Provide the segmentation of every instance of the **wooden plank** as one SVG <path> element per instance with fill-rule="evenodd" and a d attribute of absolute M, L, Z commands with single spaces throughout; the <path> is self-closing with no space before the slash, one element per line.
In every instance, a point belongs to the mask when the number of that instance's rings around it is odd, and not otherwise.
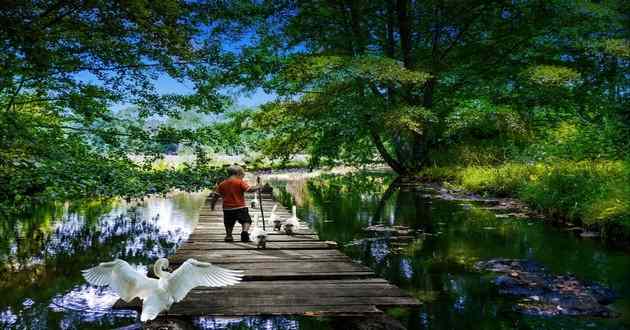
<path fill-rule="evenodd" d="M 292 261 L 310 261 L 314 260 L 323 261 L 344 261 L 351 262 L 350 258 L 333 249 L 328 250 L 270 250 L 263 254 L 257 254 L 258 250 L 226 250 L 208 251 L 190 250 L 185 253 L 177 253 L 168 259 L 175 263 L 180 263 L 190 258 L 194 258 L 200 261 L 215 263 L 252 262 Z M 338 253 L 320 253 L 329 251 Z M 247 252 L 245 255 L 238 252 Z"/>
<path fill-rule="evenodd" d="M 229 298 L 219 302 L 209 299 L 187 299 L 172 306 L 168 314 L 190 316 L 213 315 L 252 315 L 269 314 L 268 310 L 274 310 L 279 312 L 284 315 L 290 315 L 293 313 L 303 314 L 306 306 L 328 306 L 338 308 L 342 306 L 354 306 L 358 308 L 362 305 L 365 310 L 370 310 L 374 308 L 403 307 L 417 307 L 418 305 L 413 298 L 407 297 L 327 297 L 314 299 L 310 297 L 292 296 L 276 296 L 272 297 L 260 297 L 245 299 L 237 297 Z"/>
<path fill-rule="evenodd" d="M 227 262 L 245 262 L 254 261 L 259 262 L 276 260 L 289 261 L 305 260 L 308 261 L 321 259 L 328 261 L 332 259 L 337 259 L 342 261 L 346 260 L 350 261 L 350 258 L 333 249 L 325 250 L 266 250 L 262 252 L 258 250 L 188 250 L 176 253 L 172 258 L 186 258 L 188 257 L 195 258 L 201 261 L 215 262 L 218 260 L 224 260 Z"/>
<path fill-rule="evenodd" d="M 341 261 L 332 262 L 316 261 L 304 263 L 299 263 L 288 261 L 276 261 L 268 263 L 246 262 L 215 263 L 217 264 L 231 269 L 240 270 L 292 270 L 298 272 L 340 272 L 363 271 L 371 271 L 370 268 L 358 263 Z M 386 281 L 376 278 L 376 279 L 380 280 L 379 283 L 387 283 Z M 364 280 L 359 283 L 366 283 Z"/>
<path fill-rule="evenodd" d="M 244 281 L 259 281 L 299 279 L 303 280 L 324 279 L 332 279 L 365 278 L 376 276 L 369 268 L 359 264 L 347 262 L 289 262 L 278 261 L 274 262 L 257 263 L 255 262 L 229 263 L 225 264 L 221 263 L 214 264 L 235 270 L 242 270 L 244 273 Z"/>
<path fill-rule="evenodd" d="M 255 242 L 235 242 L 231 243 L 221 242 L 200 242 L 198 241 L 194 242 L 188 241 L 177 249 L 183 252 L 187 250 L 243 250 L 241 249 L 250 250 L 258 250 L 257 246 Z M 332 246 L 322 241 L 317 241 L 312 240 L 308 241 L 297 241 L 283 242 L 271 241 L 266 244 L 266 250 L 277 250 L 286 249 L 290 250 L 303 249 L 301 250 L 310 249 L 328 249 Z"/>
<path fill-rule="evenodd" d="M 225 235 L 225 229 L 221 228 L 217 228 L 213 229 L 202 229 L 194 230 L 193 234 L 208 235 Z M 313 233 L 297 233 L 290 236 L 298 238 L 301 237 L 306 238 L 313 237 L 317 237 L 317 234 Z M 268 235 L 277 235 L 284 236 L 287 234 L 283 231 L 268 231 Z M 232 233 L 238 234 L 236 230 L 240 230 L 240 227 L 236 227 Z"/>
<path fill-rule="evenodd" d="M 221 227 L 216 227 L 214 228 L 201 228 L 194 231 L 197 232 L 217 234 L 225 234 L 225 229 Z M 295 231 L 291 234 L 296 236 L 303 235 L 317 235 L 312 230 L 300 229 L 297 231 Z M 268 235 L 285 235 L 285 231 L 268 231 Z M 238 224 L 233 231 L 233 234 L 240 234 L 241 227 Z"/>
<path fill-rule="evenodd" d="M 207 313 L 198 315 L 176 314 L 169 310 L 168 316 L 203 316 L 210 315 L 222 317 L 259 316 L 296 316 L 319 317 L 360 317 L 374 315 L 379 315 L 383 313 L 382 311 L 373 306 L 364 305 L 324 306 L 263 306 L 254 308 L 250 307 L 233 307 L 223 310 L 215 308 L 212 313 Z M 121 301 L 113 307 L 117 309 L 141 309 L 139 304 L 131 306 Z"/>
<path fill-rule="evenodd" d="M 216 233 L 212 232 L 200 233 L 200 231 L 196 231 L 188 236 L 187 242 L 224 242 L 225 232 Z M 307 241 L 317 240 L 317 235 L 296 235 L 290 236 L 283 233 L 276 233 L 267 236 L 267 241 L 280 242 Z"/>

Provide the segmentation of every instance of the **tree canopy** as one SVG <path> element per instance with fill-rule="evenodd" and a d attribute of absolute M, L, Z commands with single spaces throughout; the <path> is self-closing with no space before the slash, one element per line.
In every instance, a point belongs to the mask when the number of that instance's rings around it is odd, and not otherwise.
<path fill-rule="evenodd" d="M 341 161 L 352 165 L 384 162 L 400 174 L 412 174 L 429 165 L 471 153 L 458 151 L 460 146 L 485 148 L 485 159 L 500 161 L 512 153 L 535 158 L 558 154 L 578 159 L 604 157 L 616 159 L 628 157 L 630 130 L 628 69 L 630 52 L 628 39 L 630 7 L 626 1 L 434 1 L 279 0 L 271 1 L 87 1 L 9 1 L 0 8 L 2 47 L 0 54 L 0 201 L 24 208 L 28 201 L 99 195 L 137 196 L 177 187 L 191 189 L 210 186 L 221 171 L 208 166 L 207 148 L 239 152 L 253 148 L 269 157 L 285 159 L 306 152 L 313 166 Z M 208 115 L 225 113 L 231 104 L 227 91 L 254 91 L 260 89 L 278 98 L 255 109 L 223 114 L 223 122 L 210 126 Z M 177 144 L 185 144 L 197 152 L 197 161 L 174 171 L 152 171 L 148 163 Z M 156 80 L 165 77 L 181 82 L 188 89 L 165 94 L 156 87 Z M 132 158 L 148 160 L 140 164 Z"/>
<path fill-rule="evenodd" d="M 97 195 L 139 195 L 171 188 L 174 182 L 146 182 L 148 173 L 129 159 L 129 155 L 159 155 L 165 144 L 183 142 L 193 145 L 212 141 L 212 132 L 206 127 L 179 129 L 168 125 L 147 130 L 143 125 L 145 119 L 157 116 L 178 117 L 183 111 L 209 113 L 222 111 L 229 102 L 208 79 L 199 79 L 216 66 L 216 57 L 211 45 L 198 38 L 207 22 L 203 4 L 173 1 L 6 1 L 0 9 L 2 48 L 0 55 L 0 165 L 0 200 L 24 207 L 30 198 L 57 199 Z M 193 90 L 170 94 L 160 93 L 155 84 L 156 79 L 163 76 L 190 84 Z M 133 104 L 138 115 L 134 118 L 124 117 L 115 107 Z M 162 173 L 159 181 L 172 174 Z"/>
<path fill-rule="evenodd" d="M 251 116 L 255 127 L 267 134 L 258 147 L 270 155 L 283 158 L 304 150 L 310 154 L 314 163 L 330 159 L 359 163 L 382 159 L 399 173 L 411 173 L 435 161 L 441 150 L 466 140 L 495 139 L 502 136 L 515 141 L 525 141 L 538 129 L 569 118 L 599 124 L 612 120 L 628 132 L 628 3 L 621 1 L 592 2 L 588 1 L 350 1 L 301 1 L 239 2 L 217 5 L 213 34 L 220 36 L 243 36 L 252 42 L 238 55 L 239 74 L 230 76 L 232 83 L 258 84 L 280 96 L 278 101 L 267 104 Z"/>

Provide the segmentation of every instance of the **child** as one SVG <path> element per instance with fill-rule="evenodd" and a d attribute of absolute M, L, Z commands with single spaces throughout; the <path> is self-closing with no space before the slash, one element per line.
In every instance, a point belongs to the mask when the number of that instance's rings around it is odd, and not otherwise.
<path fill-rule="evenodd" d="M 243 180 L 245 172 L 241 166 L 233 165 L 228 167 L 229 178 L 221 182 L 216 188 L 211 201 L 211 209 L 214 210 L 215 204 L 219 197 L 223 197 L 223 204 L 224 222 L 226 233 L 225 242 L 233 242 L 232 231 L 237 220 L 242 225 L 241 242 L 250 242 L 248 231 L 252 221 L 245 203 L 244 193 L 248 191 L 254 191 L 260 189 L 257 186 L 251 187 Z"/>

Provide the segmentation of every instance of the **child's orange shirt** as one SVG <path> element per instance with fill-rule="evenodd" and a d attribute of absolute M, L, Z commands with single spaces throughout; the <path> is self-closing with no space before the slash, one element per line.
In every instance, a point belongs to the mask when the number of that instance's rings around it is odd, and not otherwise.
<path fill-rule="evenodd" d="M 220 183 L 216 191 L 218 193 L 222 196 L 223 200 L 223 209 L 234 209 L 245 208 L 246 206 L 244 194 L 250 187 L 245 181 L 236 177 L 232 177 L 227 179 Z"/>

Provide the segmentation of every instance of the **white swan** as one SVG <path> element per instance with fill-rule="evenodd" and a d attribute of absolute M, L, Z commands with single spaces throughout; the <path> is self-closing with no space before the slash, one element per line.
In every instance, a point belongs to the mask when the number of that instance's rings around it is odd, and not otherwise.
<path fill-rule="evenodd" d="M 259 219 L 259 215 L 255 213 L 253 224 L 250 230 L 250 235 L 253 241 L 254 240 L 257 244 L 257 248 L 260 248 L 265 249 L 266 247 L 267 235 L 269 234 L 260 226 Z"/>
<path fill-rule="evenodd" d="M 270 223 L 273 223 L 274 225 L 274 230 L 277 231 L 281 230 L 282 225 L 282 221 L 275 212 L 276 212 L 277 206 L 275 203 L 271 211 L 271 213 L 269 219 L 270 219 Z"/>
<path fill-rule="evenodd" d="M 250 205 L 252 209 L 256 209 L 260 206 L 258 206 L 259 201 L 259 197 L 258 192 L 255 192 L 254 195 L 254 197 L 250 204 Z"/>
<path fill-rule="evenodd" d="M 98 266 L 81 271 L 88 283 L 98 286 L 110 286 L 124 301 L 129 302 L 137 297 L 143 300 L 141 318 L 142 322 L 155 319 L 160 312 L 169 310 L 173 303 L 183 300 L 190 290 L 198 286 L 219 287 L 237 284 L 242 280 L 242 272 L 226 269 L 192 259 L 188 259 L 178 268 L 171 273 L 164 270 L 170 264 L 166 258 L 159 258 L 154 265 L 154 272 L 158 279 L 150 278 L 133 268 L 125 260 L 115 259 L 114 261 L 101 263 Z"/>
<path fill-rule="evenodd" d="M 299 218 L 297 218 L 296 210 L 296 206 L 294 204 L 292 207 L 292 216 L 288 219 L 287 219 L 285 225 L 284 223 L 284 228 L 287 235 L 292 235 L 294 231 L 296 231 L 299 227 Z"/>

